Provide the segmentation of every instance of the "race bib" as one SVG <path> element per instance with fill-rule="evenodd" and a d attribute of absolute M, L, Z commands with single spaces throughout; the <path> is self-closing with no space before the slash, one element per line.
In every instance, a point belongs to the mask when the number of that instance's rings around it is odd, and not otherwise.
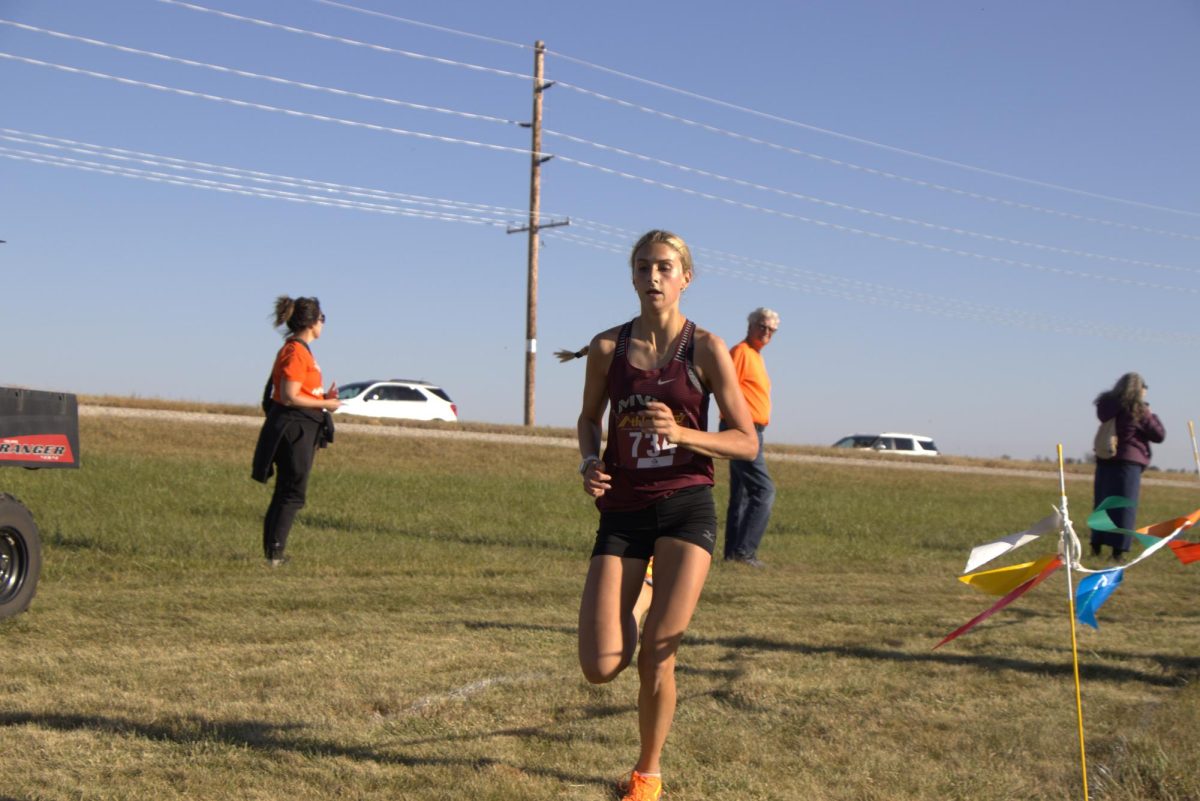
<path fill-rule="evenodd" d="M 668 441 L 666 436 L 642 429 L 642 416 L 640 412 L 631 412 L 623 415 L 617 420 L 617 432 L 616 443 L 619 466 L 628 469 L 650 469 L 677 466 L 690 460 L 692 452 L 679 449 L 677 445 Z"/>

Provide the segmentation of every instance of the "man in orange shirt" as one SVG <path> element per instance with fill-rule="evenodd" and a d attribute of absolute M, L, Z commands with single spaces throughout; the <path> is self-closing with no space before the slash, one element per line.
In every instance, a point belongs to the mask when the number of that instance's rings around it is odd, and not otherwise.
<path fill-rule="evenodd" d="M 749 407 L 758 438 L 758 453 L 753 461 L 730 460 L 730 496 L 726 522 L 724 560 L 738 562 L 758 568 L 765 566 L 757 556 L 757 551 L 768 523 L 775 495 L 775 486 L 767 471 L 763 454 L 763 431 L 769 423 L 771 409 L 770 382 L 761 353 L 778 329 L 780 318 L 775 311 L 761 306 L 748 316 L 748 330 L 745 339 L 730 350 L 741 389 Z"/>

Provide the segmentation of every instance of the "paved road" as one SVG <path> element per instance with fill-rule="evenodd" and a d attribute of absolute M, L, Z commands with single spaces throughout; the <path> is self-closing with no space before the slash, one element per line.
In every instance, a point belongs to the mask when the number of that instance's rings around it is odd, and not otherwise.
<path fill-rule="evenodd" d="M 996 467 L 944 464 L 933 460 L 929 463 L 903 460 L 864 459 L 803 454 L 771 453 L 765 454 L 768 460 L 935 472 L 1023 477 L 1044 479 L 1058 476 L 1054 471 Z M 537 445 L 575 449 L 577 445 L 573 438 L 463 431 L 443 429 L 409 428 L 398 426 L 347 422 L 340 415 L 337 419 L 337 430 L 379 436 L 437 439 L 465 439 L 500 443 Z M 148 409 L 80 405 L 80 416 L 116 417 L 196 422 L 214 425 L 238 425 L 257 428 L 262 424 L 262 417 Z M 1147 475 L 1142 483 L 1152 485 L 1200 488 L 1198 481 Z M 1092 481 L 1092 474 L 1066 473 L 1067 481 Z"/>

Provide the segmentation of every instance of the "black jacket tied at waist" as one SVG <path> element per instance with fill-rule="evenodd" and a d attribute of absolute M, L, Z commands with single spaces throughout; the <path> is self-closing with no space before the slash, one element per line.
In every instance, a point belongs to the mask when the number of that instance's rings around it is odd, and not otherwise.
<path fill-rule="evenodd" d="M 334 424 L 332 416 L 328 411 L 285 406 L 271 401 L 257 441 L 253 457 L 251 477 L 258 482 L 266 483 L 274 473 L 274 459 L 280 441 L 289 424 L 297 423 L 309 430 L 307 432 L 314 443 L 314 447 L 325 447 L 334 441 Z"/>

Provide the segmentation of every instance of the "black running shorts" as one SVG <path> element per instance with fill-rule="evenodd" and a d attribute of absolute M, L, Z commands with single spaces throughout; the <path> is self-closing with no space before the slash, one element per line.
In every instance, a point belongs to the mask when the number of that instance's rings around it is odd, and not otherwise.
<path fill-rule="evenodd" d="M 611 555 L 648 560 L 654 553 L 655 543 L 659 537 L 665 536 L 683 540 L 701 547 L 711 555 L 714 549 L 716 536 L 716 513 L 711 486 L 697 486 L 683 489 L 643 509 L 632 511 L 602 512 L 592 555 Z"/>

